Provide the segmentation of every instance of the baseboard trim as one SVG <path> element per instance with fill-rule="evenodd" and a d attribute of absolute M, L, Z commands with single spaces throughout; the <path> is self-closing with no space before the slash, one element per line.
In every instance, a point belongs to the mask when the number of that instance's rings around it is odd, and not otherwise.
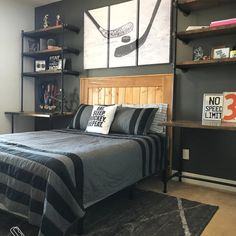
<path fill-rule="evenodd" d="M 236 187 L 228 186 L 222 184 L 207 182 L 203 180 L 207 180 L 221 182 L 227 183 L 229 184 L 236 185 L 236 181 L 220 178 L 208 176 L 196 174 L 188 172 L 182 172 L 183 175 L 187 177 L 190 177 L 204 179 L 201 181 L 202 180 L 200 180 L 185 178 L 183 177 L 181 182 L 193 184 L 201 186 L 213 188 L 221 190 L 231 191 L 232 192 L 236 192 Z M 175 177 L 172 179 L 178 181 L 178 177 Z M 175 173 L 176 171 L 174 170 L 171 172 Z"/>

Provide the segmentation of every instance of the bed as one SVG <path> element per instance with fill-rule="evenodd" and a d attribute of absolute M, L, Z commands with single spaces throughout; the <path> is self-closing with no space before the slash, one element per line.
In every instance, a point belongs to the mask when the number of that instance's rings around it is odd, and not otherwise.
<path fill-rule="evenodd" d="M 66 235 L 84 218 L 86 208 L 107 197 L 129 186 L 146 177 L 163 171 L 164 163 L 163 156 L 164 152 L 163 145 L 163 137 L 157 134 L 135 135 L 116 133 L 103 134 L 91 133 L 76 129 L 65 129 L 61 130 L 54 130 L 1 135 L 0 140 L 0 202 L 2 207 L 9 212 L 16 213 L 28 219 L 29 223 L 39 226 L 39 236 Z M 118 77 L 82 78 L 80 82 L 80 95 L 81 103 L 88 104 L 132 104 L 169 103 L 168 119 L 171 119 L 172 112 L 173 76 L 169 74 L 161 75 L 129 76 Z"/>

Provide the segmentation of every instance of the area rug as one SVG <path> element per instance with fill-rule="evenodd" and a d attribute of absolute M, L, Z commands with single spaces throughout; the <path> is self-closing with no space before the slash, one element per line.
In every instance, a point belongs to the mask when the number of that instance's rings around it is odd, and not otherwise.
<path fill-rule="evenodd" d="M 174 197 L 159 193 L 140 190 L 135 190 L 133 200 L 129 200 L 127 191 L 123 191 L 89 208 L 87 212 L 85 223 L 85 228 L 83 236 L 166 236 L 196 236 L 200 235 L 218 209 L 218 207 Z M 30 225 L 21 219 L 5 213 L 0 212 L 0 236 L 11 236 L 9 229 L 14 226 L 18 226 L 24 234 L 26 236 L 37 236 L 37 228 Z"/>

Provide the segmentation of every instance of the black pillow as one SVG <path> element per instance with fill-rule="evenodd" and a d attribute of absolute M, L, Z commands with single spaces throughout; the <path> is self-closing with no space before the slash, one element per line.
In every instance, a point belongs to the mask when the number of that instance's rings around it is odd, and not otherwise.
<path fill-rule="evenodd" d="M 89 118 L 90 118 L 93 107 L 93 105 L 88 105 L 83 104 L 79 105 L 78 109 L 70 124 L 68 128 L 72 129 L 76 129 L 85 130 L 87 126 Z"/>
<path fill-rule="evenodd" d="M 119 107 L 116 112 L 115 117 L 111 126 L 110 131 L 111 132 L 123 133 L 128 134 L 145 135 L 148 133 L 149 129 L 154 117 L 157 110 L 157 108 L 139 108 Z"/>

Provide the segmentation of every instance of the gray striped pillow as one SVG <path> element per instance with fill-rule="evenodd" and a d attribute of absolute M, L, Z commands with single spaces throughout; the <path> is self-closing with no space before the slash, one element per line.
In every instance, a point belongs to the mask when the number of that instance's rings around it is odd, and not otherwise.
<path fill-rule="evenodd" d="M 110 131 L 112 132 L 130 134 L 142 135 L 146 135 L 149 130 L 151 124 L 157 109 L 153 108 L 137 108 L 119 107 L 116 112 L 115 117 L 111 126 Z"/>
<path fill-rule="evenodd" d="M 162 134 L 166 134 L 166 127 L 164 126 L 159 126 L 158 124 L 161 122 L 167 121 L 167 116 L 168 104 L 162 103 L 158 104 L 145 104 L 141 105 L 133 104 L 123 104 L 122 107 L 126 107 L 141 108 L 158 108 L 158 109 L 155 115 L 151 125 L 150 128 L 150 132 L 158 133 Z"/>
<path fill-rule="evenodd" d="M 85 130 L 87 126 L 89 118 L 90 118 L 93 107 L 93 105 L 88 105 L 82 104 L 80 105 L 79 105 L 78 109 L 70 124 L 68 128 L 75 129 Z"/>

